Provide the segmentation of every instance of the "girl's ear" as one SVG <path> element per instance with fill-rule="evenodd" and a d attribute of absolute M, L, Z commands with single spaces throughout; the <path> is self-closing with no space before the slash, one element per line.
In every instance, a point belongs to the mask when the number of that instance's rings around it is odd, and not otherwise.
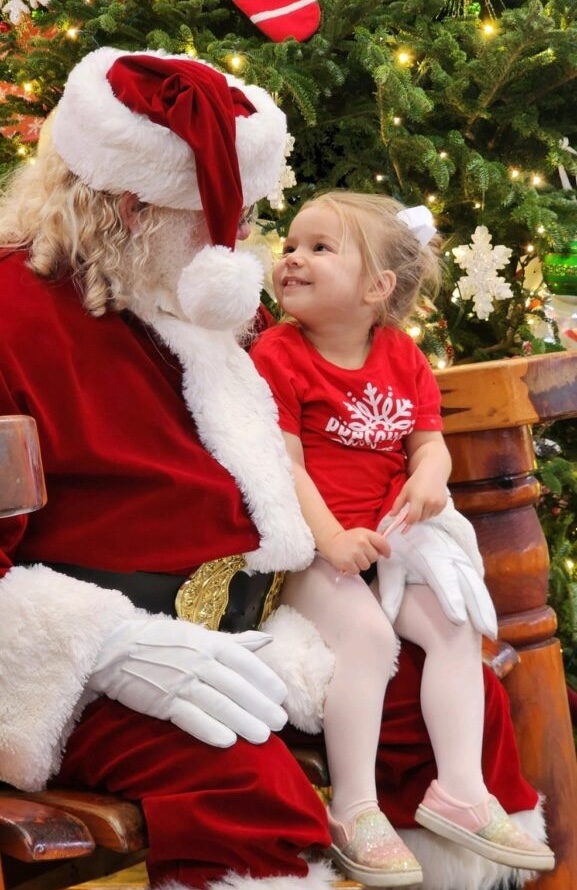
<path fill-rule="evenodd" d="M 392 293 L 396 285 L 396 274 L 391 270 L 385 270 L 380 273 L 376 279 L 372 281 L 365 296 L 365 302 L 372 304 L 378 303 L 387 299 Z"/>
<path fill-rule="evenodd" d="M 142 208 L 142 203 L 138 197 L 133 193 L 127 191 L 122 193 L 119 203 L 119 209 L 122 219 L 127 227 L 133 234 L 138 232 L 140 228 L 139 212 Z"/>

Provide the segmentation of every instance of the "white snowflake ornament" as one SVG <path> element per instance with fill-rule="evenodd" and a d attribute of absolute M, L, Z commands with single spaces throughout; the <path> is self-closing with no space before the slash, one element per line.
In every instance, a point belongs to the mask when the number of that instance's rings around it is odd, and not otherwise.
<path fill-rule="evenodd" d="M 25 0 L 9 0 L 0 6 L 0 9 L 4 16 L 10 20 L 14 25 L 18 25 L 24 16 L 29 15 L 31 11 L 36 9 L 40 6 L 48 6 L 50 0 Z"/>
<path fill-rule="evenodd" d="M 506 266 L 512 253 L 511 249 L 503 245 L 492 246 L 492 238 L 486 226 L 478 226 L 472 236 L 472 244 L 452 248 L 456 263 L 468 273 L 460 278 L 457 283 L 462 300 L 472 299 L 476 315 L 481 319 L 487 319 L 493 309 L 493 300 L 501 300 L 514 297 L 509 284 L 498 274 L 498 270 Z"/>

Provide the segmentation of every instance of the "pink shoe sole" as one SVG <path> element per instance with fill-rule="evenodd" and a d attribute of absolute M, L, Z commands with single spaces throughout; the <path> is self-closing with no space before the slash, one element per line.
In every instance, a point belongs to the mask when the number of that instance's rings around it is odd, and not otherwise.
<path fill-rule="evenodd" d="M 461 804 L 444 793 L 435 780 L 427 792 L 415 815 L 415 821 L 427 829 L 460 845 L 490 860 L 507 866 L 535 871 L 549 871 L 555 867 L 554 854 L 548 846 L 532 839 L 518 828 L 493 796 L 474 807 Z"/>
<path fill-rule="evenodd" d="M 384 815 L 378 809 L 364 811 L 355 819 L 349 830 L 341 823 L 335 821 L 328 811 L 329 826 L 333 843 L 328 851 L 328 855 L 349 879 L 357 881 L 368 887 L 404 887 L 421 885 L 423 878 L 422 871 L 417 861 L 396 833 Z"/>

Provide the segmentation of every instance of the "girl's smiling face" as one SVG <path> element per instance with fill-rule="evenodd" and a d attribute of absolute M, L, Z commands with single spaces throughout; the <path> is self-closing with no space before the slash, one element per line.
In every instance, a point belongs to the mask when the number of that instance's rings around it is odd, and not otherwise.
<path fill-rule="evenodd" d="M 283 310 L 300 322 L 305 329 L 321 329 L 327 325 L 351 324 L 372 318 L 372 310 L 365 298 L 369 288 L 369 280 L 358 245 L 352 236 L 346 237 L 340 217 L 331 207 L 311 206 L 299 212 L 293 221 L 283 247 L 283 256 L 273 270 L 273 280 L 276 296 Z"/>

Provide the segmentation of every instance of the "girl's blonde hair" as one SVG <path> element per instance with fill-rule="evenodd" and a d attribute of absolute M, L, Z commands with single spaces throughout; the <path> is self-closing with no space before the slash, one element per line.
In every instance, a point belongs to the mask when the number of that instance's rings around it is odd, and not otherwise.
<path fill-rule="evenodd" d="M 28 266 L 39 276 L 52 280 L 71 277 L 80 293 L 86 310 L 96 316 L 103 315 L 109 307 L 119 309 L 135 305 L 134 296 L 127 296 L 122 282 L 130 282 L 131 292 L 137 294 L 146 281 L 145 265 L 149 255 L 149 238 L 161 223 L 158 218 L 159 209 L 145 204 L 139 212 L 139 230 L 137 235 L 130 230 L 120 211 L 121 196 L 97 191 L 83 184 L 65 165 L 49 142 L 37 156 L 35 163 L 21 166 L 7 180 L 0 198 L 0 247 L 28 251 Z"/>
<path fill-rule="evenodd" d="M 375 324 L 379 326 L 389 325 L 400 327 L 413 312 L 422 294 L 433 298 L 438 291 L 441 279 L 441 266 L 439 256 L 440 239 L 436 238 L 426 246 L 422 246 L 413 232 L 396 214 L 407 208 L 389 196 L 334 190 L 318 195 L 303 204 L 301 210 L 314 206 L 331 208 L 339 217 L 343 228 L 343 238 L 352 237 L 360 250 L 364 268 L 371 281 L 376 282 L 383 270 L 392 270 L 396 276 L 396 284 L 392 293 L 376 306 Z"/>

